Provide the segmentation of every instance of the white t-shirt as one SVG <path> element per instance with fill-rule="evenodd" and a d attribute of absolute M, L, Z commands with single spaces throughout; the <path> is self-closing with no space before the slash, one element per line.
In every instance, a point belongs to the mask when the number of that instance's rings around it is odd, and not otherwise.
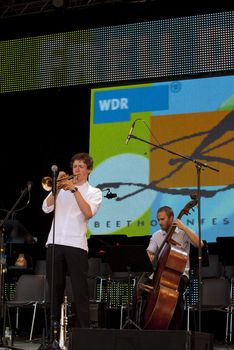
<path fill-rule="evenodd" d="M 87 236 L 86 238 L 87 229 L 87 225 L 88 221 L 83 214 L 80 209 L 75 198 L 75 195 L 68 190 L 66 191 L 61 189 L 58 194 L 56 201 L 55 224 L 55 238 L 54 243 L 56 244 L 63 245 L 80 248 L 88 251 Z M 90 205 L 93 215 L 96 213 L 100 206 L 102 201 L 102 191 L 98 188 L 93 187 L 87 182 L 80 186 L 76 186 L 81 194 L 85 200 Z M 46 201 L 50 193 L 43 202 L 42 209 L 46 213 L 51 213 L 54 209 L 54 205 L 48 207 Z M 46 246 L 53 243 L 53 220 L 46 244 Z"/>
<path fill-rule="evenodd" d="M 184 273 L 188 278 L 189 276 L 189 267 L 190 269 L 189 259 L 190 245 L 191 241 L 189 237 L 186 234 L 186 233 L 177 227 L 176 227 L 174 232 L 172 236 L 172 239 L 178 243 L 179 243 L 179 248 L 180 248 L 187 253 L 188 257 L 188 258 Z M 163 242 L 167 234 L 166 231 L 160 229 L 160 230 L 156 231 L 151 237 L 147 250 L 155 254 L 157 254 L 157 253 Z"/>

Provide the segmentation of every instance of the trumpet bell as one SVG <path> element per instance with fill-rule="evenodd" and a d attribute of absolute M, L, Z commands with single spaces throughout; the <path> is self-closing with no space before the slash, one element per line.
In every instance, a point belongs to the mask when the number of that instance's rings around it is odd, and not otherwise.
<path fill-rule="evenodd" d="M 52 177 L 46 176 L 42 178 L 41 184 L 44 190 L 49 191 L 53 190 L 52 189 Z M 61 189 L 63 185 L 61 182 L 61 181 L 70 180 L 74 178 L 77 178 L 77 175 L 66 175 L 56 180 L 57 185 L 60 184 L 57 188 L 57 189 Z"/>
<path fill-rule="evenodd" d="M 45 191 L 51 191 L 52 189 L 52 178 L 48 176 L 46 176 L 42 178 L 41 184 L 42 186 Z"/>

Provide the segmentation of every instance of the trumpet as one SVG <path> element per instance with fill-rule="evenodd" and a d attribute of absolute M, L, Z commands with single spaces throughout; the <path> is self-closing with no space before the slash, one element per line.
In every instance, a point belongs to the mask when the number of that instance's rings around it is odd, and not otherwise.
<path fill-rule="evenodd" d="M 42 178 L 41 184 L 44 190 L 49 191 L 53 190 L 52 189 L 52 177 L 46 176 Z M 76 175 L 69 175 L 65 176 L 56 180 L 56 183 L 59 183 L 60 181 L 69 180 L 74 178 L 78 176 Z"/>
<path fill-rule="evenodd" d="M 63 350 L 67 350 L 68 349 L 67 345 L 68 341 L 68 328 L 67 330 L 68 324 L 68 303 L 67 296 L 64 296 L 64 302 L 61 306 L 61 311 L 60 328 L 59 347 L 59 349 Z"/>

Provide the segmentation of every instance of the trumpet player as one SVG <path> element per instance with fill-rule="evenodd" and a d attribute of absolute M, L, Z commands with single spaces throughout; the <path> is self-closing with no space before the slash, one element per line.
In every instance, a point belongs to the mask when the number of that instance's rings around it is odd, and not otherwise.
<path fill-rule="evenodd" d="M 87 280 L 88 264 L 87 224 L 89 219 L 95 215 L 101 205 L 102 199 L 102 194 L 101 190 L 90 185 L 88 181 L 88 177 L 92 170 L 93 166 L 93 161 L 91 156 L 86 153 L 77 153 L 71 159 L 71 166 L 74 177 L 70 178 L 63 172 L 59 172 L 57 180 L 56 203 L 56 212 L 51 227 L 46 244 L 47 250 L 47 275 L 50 292 L 53 278 L 53 295 L 51 299 L 53 313 L 51 319 L 59 324 L 60 319 L 61 305 L 63 302 L 66 279 L 66 274 L 70 275 L 71 282 L 77 319 L 77 327 L 81 327 L 85 328 L 89 327 L 89 297 Z M 45 213 L 53 212 L 55 199 L 51 191 L 43 202 L 42 208 Z M 52 257 L 53 237 L 54 235 L 54 260 Z M 52 265 L 53 264 L 54 274 L 52 277 Z M 55 219 L 55 228 L 53 229 Z"/>

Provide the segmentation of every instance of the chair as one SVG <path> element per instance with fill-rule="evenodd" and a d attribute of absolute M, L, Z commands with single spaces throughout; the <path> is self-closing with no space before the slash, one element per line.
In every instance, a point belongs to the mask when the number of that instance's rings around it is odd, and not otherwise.
<path fill-rule="evenodd" d="M 46 310 L 48 305 L 47 298 L 47 283 L 45 275 L 25 275 L 21 275 L 18 280 L 16 286 L 16 290 L 14 300 L 8 301 L 6 305 L 8 309 L 12 308 L 16 308 L 16 328 L 18 328 L 19 320 L 19 308 L 33 308 L 33 313 L 29 341 L 32 341 L 32 337 L 34 328 L 34 324 L 36 315 L 36 312 L 39 307 L 43 308 L 44 312 L 45 322 L 45 331 L 47 336 L 48 332 L 47 319 L 47 315 Z M 9 319 L 9 323 L 11 323 L 10 318 Z"/>
<path fill-rule="evenodd" d="M 101 273 L 101 259 L 99 258 L 94 258 L 92 257 L 88 259 L 88 282 L 89 294 L 89 298 L 90 300 L 94 300 L 95 299 L 95 295 L 97 278 Z"/>
<path fill-rule="evenodd" d="M 46 260 L 37 260 L 35 265 L 34 274 L 39 275 L 46 275 Z"/>
<path fill-rule="evenodd" d="M 222 265 L 220 261 L 219 262 L 219 258 L 218 254 L 210 254 L 209 257 L 209 265 L 207 266 L 202 266 L 202 277 L 205 278 L 211 278 L 215 277 L 216 278 L 220 278 L 222 275 Z"/>
<path fill-rule="evenodd" d="M 210 310 L 216 311 L 225 312 L 227 316 L 226 321 L 226 339 L 228 332 L 228 325 L 230 313 L 230 307 L 231 303 L 230 294 L 230 280 L 223 278 L 203 278 L 202 282 L 201 299 L 201 311 L 212 311 Z M 198 279 L 191 281 L 194 289 L 193 291 L 190 291 L 190 296 L 189 298 L 190 302 L 187 308 L 187 331 L 191 330 L 190 329 L 190 310 L 198 310 Z"/>
<path fill-rule="evenodd" d="M 233 323 L 234 305 L 234 278 L 231 279 L 231 283 L 230 296 L 231 302 L 227 310 L 226 330 L 226 335 L 225 342 L 228 343 L 228 342 L 230 343 L 232 342 L 233 328 Z"/>
<path fill-rule="evenodd" d="M 222 278 L 204 278 L 202 282 L 202 304 L 203 308 L 210 308 L 214 309 L 218 308 L 218 309 L 227 307 L 230 303 L 230 282 L 228 279 Z"/>

